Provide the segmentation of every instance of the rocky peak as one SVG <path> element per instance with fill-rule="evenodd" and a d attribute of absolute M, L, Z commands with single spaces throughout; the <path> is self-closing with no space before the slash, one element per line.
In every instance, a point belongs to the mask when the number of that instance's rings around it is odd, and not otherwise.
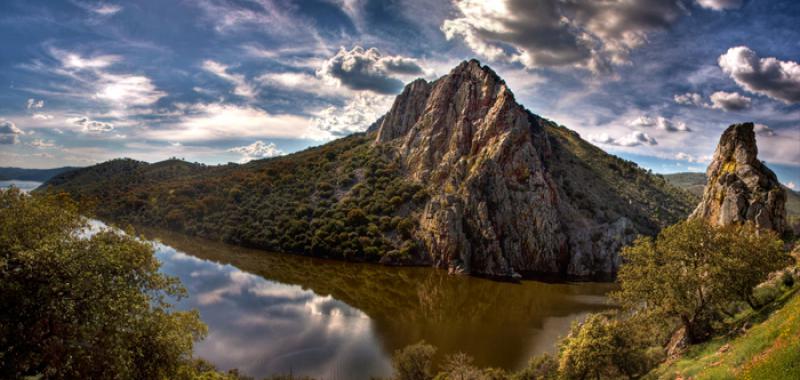
<path fill-rule="evenodd" d="M 758 152 L 753 123 L 733 124 L 723 134 L 706 173 L 708 181 L 704 191 L 703 199 L 691 216 L 707 219 L 712 225 L 725 225 L 750 221 L 762 228 L 772 229 L 780 233 L 785 229 L 785 209 L 786 195 L 775 174 L 756 157 Z"/>
<path fill-rule="evenodd" d="M 507 85 L 494 71 L 475 60 L 461 62 L 448 74 L 430 83 L 420 79 L 410 83 L 398 97 L 380 125 L 375 143 L 394 150 L 409 179 L 425 184 L 431 197 L 419 216 L 419 227 L 415 235 L 435 265 L 459 272 L 507 276 L 519 272 L 563 273 L 574 275 L 610 274 L 614 272 L 618 263 L 616 250 L 636 235 L 625 217 L 605 224 L 587 220 L 567 198 L 548 169 L 547 161 L 552 153 L 549 139 L 544 127 L 546 121 L 532 114 L 517 103 Z"/>

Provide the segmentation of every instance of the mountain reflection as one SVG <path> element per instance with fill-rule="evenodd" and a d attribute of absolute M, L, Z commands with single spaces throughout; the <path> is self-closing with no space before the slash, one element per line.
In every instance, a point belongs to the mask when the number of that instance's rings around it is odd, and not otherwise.
<path fill-rule="evenodd" d="M 390 375 L 390 354 L 395 350 L 423 339 L 439 348 L 440 356 L 462 351 L 472 355 L 478 365 L 517 369 L 524 365 L 530 356 L 553 349 L 558 338 L 566 333 L 572 321 L 589 313 L 607 308 L 605 295 L 614 285 L 591 283 L 546 283 L 531 281 L 515 284 L 471 277 L 449 276 L 442 271 L 428 268 L 393 268 L 368 264 L 348 263 L 246 249 L 164 231 L 142 228 L 142 232 L 169 245 L 158 244 L 157 251 L 165 272 L 179 277 L 191 295 L 178 306 L 185 308 L 197 308 L 209 329 L 209 337 L 197 345 L 196 353 L 223 368 L 238 368 L 248 374 L 256 376 L 290 372 L 324 378 L 354 379 Z"/>

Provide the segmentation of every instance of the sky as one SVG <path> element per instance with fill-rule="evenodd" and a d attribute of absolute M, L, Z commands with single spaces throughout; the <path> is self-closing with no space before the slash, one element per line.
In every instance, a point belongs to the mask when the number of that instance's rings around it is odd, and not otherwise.
<path fill-rule="evenodd" d="M 436 79 L 464 60 L 476 58 L 503 76 L 519 102 L 534 113 L 573 129 L 600 148 L 660 173 L 704 171 L 722 132 L 731 123 L 755 121 L 760 156 L 788 187 L 800 187 L 800 2 L 764 0 L 452 0 L 173 0 L 106 1 L 2 0 L 0 10 L 0 166 L 47 168 L 67 165 L 86 166 L 122 156 L 152 162 L 174 157 L 211 164 L 238 162 L 290 153 L 365 129 L 390 108 L 395 95 L 414 78 Z"/>

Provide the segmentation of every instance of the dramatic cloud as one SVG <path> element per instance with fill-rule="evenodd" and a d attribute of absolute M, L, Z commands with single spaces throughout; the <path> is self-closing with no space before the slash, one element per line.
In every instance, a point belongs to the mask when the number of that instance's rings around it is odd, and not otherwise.
<path fill-rule="evenodd" d="M 619 138 L 612 138 L 607 133 L 603 133 L 595 135 L 589 135 L 589 140 L 596 143 L 608 145 L 631 147 L 642 145 L 657 145 L 656 139 L 641 131 L 632 131 L 631 133 Z"/>
<path fill-rule="evenodd" d="M 742 6 L 743 0 L 697 0 L 698 4 L 702 7 L 719 11 L 730 9 L 736 9 Z"/>
<path fill-rule="evenodd" d="M 36 109 L 43 108 L 44 106 L 44 100 L 38 100 L 31 98 L 29 98 L 26 103 L 26 108 L 29 109 Z"/>
<path fill-rule="evenodd" d="M 773 129 L 772 129 L 766 125 L 758 123 L 754 125 L 754 132 L 758 135 L 762 136 L 771 137 L 776 136 L 776 134 Z"/>
<path fill-rule="evenodd" d="M 10 145 L 17 144 L 19 141 L 18 136 L 23 134 L 24 132 L 17 127 L 13 122 L 4 120 L 0 120 L 0 145 Z"/>
<path fill-rule="evenodd" d="M 376 96 L 364 94 L 360 94 L 341 107 L 329 107 L 322 110 L 317 115 L 312 121 L 313 126 L 309 133 L 306 137 L 322 140 L 343 136 L 356 132 L 363 132 L 382 115 L 388 111 L 391 106 L 392 98 L 388 96 Z"/>
<path fill-rule="evenodd" d="M 674 101 L 679 104 L 684 105 L 704 106 L 704 103 L 702 95 L 695 93 L 686 93 L 679 95 L 674 95 Z"/>
<path fill-rule="evenodd" d="M 106 122 L 94 120 L 84 116 L 80 117 L 71 118 L 67 120 L 70 123 L 81 127 L 83 132 L 88 133 L 102 133 L 111 132 L 115 127 L 111 124 Z"/>
<path fill-rule="evenodd" d="M 761 58 L 752 50 L 745 46 L 732 47 L 724 54 L 719 57 L 718 63 L 722 70 L 744 89 L 750 92 L 767 96 L 791 104 L 800 102 L 800 64 L 793 61 L 781 61 L 773 57 Z"/>
<path fill-rule="evenodd" d="M 660 116 L 655 118 L 653 118 L 646 116 L 641 116 L 629 122 L 629 126 L 640 127 L 655 127 L 670 132 L 690 132 L 691 130 L 684 122 L 678 121 L 673 121 Z"/>
<path fill-rule="evenodd" d="M 503 60 L 520 63 L 529 68 L 544 66 L 576 66 L 588 68 L 594 71 L 608 71 L 612 65 L 628 63 L 628 52 L 645 43 L 649 32 L 667 28 L 686 12 L 684 3 L 680 1 L 646 0 L 634 1 L 577 1 L 545 0 L 541 1 L 511 0 L 488 1 L 480 0 L 456 0 L 455 5 L 462 15 L 457 18 L 445 20 L 441 27 L 447 39 L 461 38 L 467 46 L 477 53 L 491 60 Z"/>
<path fill-rule="evenodd" d="M 244 156 L 240 161 L 241 164 L 256 159 L 273 157 L 285 154 L 284 152 L 277 148 L 276 144 L 269 142 L 266 143 L 260 140 L 246 146 L 234 147 L 227 151 L 240 154 Z"/>
<path fill-rule="evenodd" d="M 256 96 L 257 92 L 255 88 L 247 82 L 244 76 L 245 75 L 229 73 L 229 67 L 223 64 L 210 60 L 203 61 L 203 69 L 233 84 L 234 84 L 234 94 L 240 96 L 247 98 L 252 98 Z"/>
<path fill-rule="evenodd" d="M 709 96 L 712 103 L 711 108 L 720 109 L 727 111 L 741 111 L 750 108 L 751 104 L 751 98 L 747 97 L 735 92 L 732 93 L 723 91 L 718 91 Z"/>
<path fill-rule="evenodd" d="M 342 48 L 331 58 L 323 63 L 322 67 L 317 71 L 317 75 L 324 78 L 330 78 L 337 81 L 344 86 L 354 90 L 368 90 L 382 94 L 394 94 L 400 91 L 404 83 L 394 75 L 416 75 L 424 73 L 422 68 L 417 64 L 416 60 L 397 56 L 383 56 L 375 47 L 366 50 L 359 46 L 355 46 L 352 50 L 348 51 Z"/>
<path fill-rule="evenodd" d="M 71 88 L 65 91 L 72 96 L 84 96 L 88 93 L 94 100 L 100 100 L 120 108 L 151 105 L 168 94 L 159 90 L 147 76 L 136 74 L 111 73 L 106 70 L 110 66 L 122 61 L 121 57 L 113 55 L 101 55 L 90 57 L 84 57 L 77 53 L 56 49 L 50 49 L 51 55 L 59 61 L 61 65 L 53 70 L 57 74 L 76 80 L 83 88 Z"/>

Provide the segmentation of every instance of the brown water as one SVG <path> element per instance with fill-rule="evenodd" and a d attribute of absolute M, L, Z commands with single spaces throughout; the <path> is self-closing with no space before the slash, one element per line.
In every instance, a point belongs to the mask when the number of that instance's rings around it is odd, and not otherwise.
<path fill-rule="evenodd" d="M 464 352 L 474 357 L 476 365 L 519 369 L 535 354 L 552 351 L 557 338 L 565 334 L 571 322 L 593 312 L 607 308 L 605 295 L 614 285 L 603 283 L 548 283 L 533 281 L 510 283 L 472 277 L 450 276 L 442 271 L 429 268 L 400 268 L 358 263 L 348 263 L 254 250 L 217 243 L 160 230 L 143 229 L 144 234 L 163 243 L 157 246 L 157 255 L 163 263 L 163 271 L 179 277 L 191 295 L 180 303 L 180 308 L 197 308 L 209 329 L 209 336 L 195 347 L 197 355 L 209 360 L 222 369 L 237 368 L 254 377 L 290 372 L 328 379 L 357 379 L 390 375 L 390 357 L 395 350 L 424 339 L 438 348 L 440 358 L 445 354 Z"/>

